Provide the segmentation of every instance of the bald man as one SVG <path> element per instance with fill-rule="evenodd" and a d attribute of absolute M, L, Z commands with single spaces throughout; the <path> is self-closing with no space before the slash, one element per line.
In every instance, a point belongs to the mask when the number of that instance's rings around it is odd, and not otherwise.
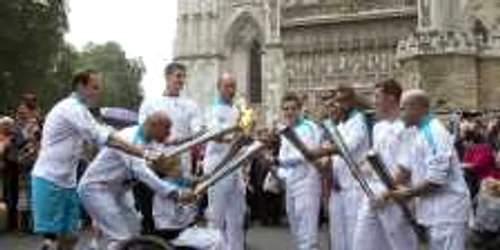
<path fill-rule="evenodd" d="M 85 208 L 100 229 L 108 239 L 107 250 L 118 249 L 119 243 L 140 234 L 140 217 L 134 206 L 134 200 L 130 185 L 126 185 L 131 179 L 136 179 L 144 183 L 161 196 L 176 199 L 188 198 L 193 195 L 189 192 L 181 192 L 177 187 L 158 178 L 153 170 L 149 168 L 148 163 L 141 158 L 131 156 L 112 148 L 105 147 L 96 157 L 89 166 L 78 186 L 78 193 Z M 147 117 L 143 125 L 126 128 L 118 134 L 127 141 L 148 148 L 158 148 L 170 134 L 171 120 L 162 113 L 156 112 Z"/>
<path fill-rule="evenodd" d="M 243 181 L 239 172 L 235 172 L 222 180 L 210 189 L 208 193 L 209 201 L 208 214 L 209 224 L 213 227 L 220 229 L 231 250 L 244 250 L 244 225 L 245 203 L 245 195 Z M 220 127 L 234 125 L 236 124 L 239 116 L 239 111 L 233 102 L 236 91 L 236 81 L 234 76 L 229 73 L 224 73 L 220 78 L 217 85 L 218 92 L 214 103 L 207 118 L 210 127 Z M 229 151 L 229 145 L 231 138 L 225 137 L 207 144 L 203 167 L 205 175 L 212 173 L 214 168 Z"/>
<path fill-rule="evenodd" d="M 403 113 L 403 120 L 406 126 L 403 143 L 400 147 L 401 151 L 398 155 L 397 163 L 399 167 L 395 175 L 396 181 L 401 184 L 397 190 L 387 192 L 384 196 L 395 200 L 410 201 L 414 200 L 416 207 L 416 220 L 427 229 L 430 250 L 465 250 L 465 239 L 466 227 L 471 206 L 468 188 L 464 180 L 460 162 L 454 147 L 454 141 L 451 135 L 441 123 L 430 111 L 430 102 L 427 93 L 419 89 L 406 91 L 403 95 L 402 101 Z M 406 184 L 403 180 L 409 180 Z"/>

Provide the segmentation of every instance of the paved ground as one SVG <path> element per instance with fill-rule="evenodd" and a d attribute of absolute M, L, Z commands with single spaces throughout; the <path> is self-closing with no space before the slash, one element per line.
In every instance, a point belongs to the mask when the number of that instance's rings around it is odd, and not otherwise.
<path fill-rule="evenodd" d="M 254 227 L 249 230 L 247 237 L 248 237 L 248 246 L 247 250 L 288 250 L 293 249 L 290 244 L 290 239 L 287 231 L 285 227 L 277 228 L 270 228 Z M 40 238 L 35 236 L 6 234 L 0 234 L 0 250 L 36 250 L 36 249 L 40 242 Z M 327 250 L 327 240 L 326 230 L 323 229 L 320 234 L 321 242 L 320 240 L 321 250 Z M 79 245 L 78 250 L 87 250 L 84 239 Z M 497 250 L 500 248 L 489 248 Z M 473 248 L 468 248 L 469 250 L 473 250 Z"/>
<path fill-rule="evenodd" d="M 290 240 L 286 228 L 272 228 L 252 227 L 248 233 L 248 250 L 284 250 L 293 249 L 289 246 Z M 7 234 L 0 234 L 0 250 L 36 250 L 41 238 L 34 236 L 27 236 Z M 321 249 L 327 250 L 326 241 L 326 233 L 324 230 L 321 234 L 322 242 Z M 79 250 L 85 250 L 84 244 L 80 244 Z"/>

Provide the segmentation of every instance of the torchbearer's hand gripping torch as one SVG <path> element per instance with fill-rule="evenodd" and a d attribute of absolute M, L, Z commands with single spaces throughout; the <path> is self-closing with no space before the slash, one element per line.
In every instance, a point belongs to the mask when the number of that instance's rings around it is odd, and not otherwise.
<path fill-rule="evenodd" d="M 200 195 L 207 191 L 208 188 L 216 183 L 239 168 L 247 161 L 254 156 L 261 150 L 265 148 L 265 145 L 261 142 L 257 141 L 253 141 L 244 151 L 241 151 L 234 157 L 235 158 L 226 165 L 222 167 L 217 171 L 212 174 L 207 178 L 195 186 L 194 192 L 196 195 Z"/>
<path fill-rule="evenodd" d="M 337 149 L 339 154 L 345 161 L 352 176 L 360 186 L 365 195 L 370 199 L 376 198 L 373 191 L 366 180 L 365 180 L 361 171 L 361 168 L 350 152 L 350 151 L 345 142 L 340 132 L 335 124 L 331 126 L 331 129 L 328 128 L 321 124 L 325 133 L 328 137 L 328 139 L 334 143 Z"/>
<path fill-rule="evenodd" d="M 235 171 L 243 165 L 253 157 L 260 151 L 265 148 L 265 144 L 257 140 L 253 140 L 249 137 L 254 124 L 254 114 L 252 109 L 243 105 L 240 109 L 240 115 L 237 124 L 230 132 L 235 132 L 236 134 L 235 138 L 234 138 L 229 150 L 225 156 L 219 162 L 212 173 L 197 184 L 194 188 L 194 192 L 196 195 L 200 195 L 207 191 L 208 188 Z"/>
<path fill-rule="evenodd" d="M 172 147 L 165 152 L 150 151 L 145 154 L 144 158 L 153 165 L 160 166 L 156 168 L 173 169 L 171 165 L 175 163 L 175 167 L 180 168 L 180 162 L 179 155 L 190 150 L 194 147 L 224 136 L 232 133 L 241 134 L 249 134 L 252 128 L 254 119 L 253 114 L 253 110 L 245 107 L 240 108 L 240 114 L 237 120 L 236 124 L 215 129 L 214 131 L 206 131 L 206 128 L 199 132 L 194 136 L 180 140 Z M 232 151 L 236 150 L 242 142 L 238 140 Z M 236 138 L 243 138 L 240 136 L 236 136 Z M 182 143 L 178 142 L 182 141 Z M 225 162 L 227 162 L 226 158 Z"/>
<path fill-rule="evenodd" d="M 368 183 L 363 177 L 360 167 L 354 159 L 345 143 L 344 139 L 338 130 L 337 126 L 333 125 L 331 130 L 325 127 L 325 131 L 338 148 L 341 156 L 346 162 L 352 175 L 361 187 L 366 196 L 370 199 L 375 199 L 375 195 Z M 371 152 L 367 154 L 367 159 L 374 169 L 374 170 L 387 187 L 390 190 L 394 190 L 396 186 L 389 172 L 377 154 Z M 424 228 L 416 222 L 411 211 L 404 202 L 398 202 L 398 204 L 401 208 L 404 216 L 409 222 L 417 236 L 418 240 L 422 243 L 428 242 Z"/>
<path fill-rule="evenodd" d="M 303 142 L 297 135 L 291 126 L 286 126 L 278 130 L 278 135 L 281 135 L 287 139 L 303 156 L 306 160 L 316 166 L 318 166 L 316 161 L 323 157 L 329 156 L 335 153 L 337 151 L 334 149 L 327 149 L 319 148 L 321 149 L 312 150 L 306 146 Z"/>
<path fill-rule="evenodd" d="M 373 169 L 380 179 L 384 184 L 388 190 L 397 190 L 396 184 L 393 178 L 388 169 L 377 152 L 372 149 L 367 155 L 367 159 Z M 399 200 L 395 200 L 398 205 L 402 211 L 405 218 L 411 226 L 417 236 L 418 240 L 422 243 L 428 242 L 426 231 L 422 225 L 418 224 L 413 214 L 407 205 L 407 204 Z"/>

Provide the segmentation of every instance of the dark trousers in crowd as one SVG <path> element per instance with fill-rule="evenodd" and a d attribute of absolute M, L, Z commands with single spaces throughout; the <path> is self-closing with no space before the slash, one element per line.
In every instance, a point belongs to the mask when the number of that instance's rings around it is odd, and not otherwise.
<path fill-rule="evenodd" d="M 262 221 L 264 225 L 273 225 L 275 226 L 280 225 L 283 214 L 284 208 L 284 198 L 282 194 L 276 194 L 268 192 L 263 192 L 263 198 L 261 206 L 262 216 Z"/>
<path fill-rule="evenodd" d="M 154 192 L 146 185 L 140 182 L 136 182 L 133 189 L 137 209 L 138 209 L 143 216 L 142 221 L 142 234 L 149 234 L 153 233 L 155 229 L 154 225 L 153 210 L 153 200 Z"/>
<path fill-rule="evenodd" d="M 496 250 L 500 249 L 500 231 L 498 232 L 481 232 L 473 230 L 470 231 L 468 238 L 468 246 L 470 249 L 479 250 Z"/>
<path fill-rule="evenodd" d="M 281 219 L 283 212 L 283 195 L 279 194 L 274 194 L 269 192 L 265 192 L 261 189 L 256 190 L 251 190 L 254 192 L 247 192 L 247 201 L 250 207 L 251 213 L 250 221 L 259 221 L 263 226 L 272 225 L 280 225 Z"/>
<path fill-rule="evenodd" d="M 23 172 L 21 178 L 22 183 L 19 189 L 21 194 L 19 198 L 18 212 L 19 216 L 19 231 L 26 233 L 33 233 L 33 215 L 31 205 L 31 174 Z"/>
<path fill-rule="evenodd" d="M 7 227 L 8 225 L 8 230 L 12 231 L 17 230 L 18 226 L 18 211 L 19 189 L 19 172 L 17 166 L 7 165 L 4 173 L 3 190 L 3 195 L 7 208 L 8 221 Z"/>
<path fill-rule="evenodd" d="M 480 189 L 481 181 L 477 178 L 475 173 L 468 169 L 465 169 L 464 172 L 464 176 L 465 180 L 470 192 L 471 198 L 473 200 L 474 200 Z"/>

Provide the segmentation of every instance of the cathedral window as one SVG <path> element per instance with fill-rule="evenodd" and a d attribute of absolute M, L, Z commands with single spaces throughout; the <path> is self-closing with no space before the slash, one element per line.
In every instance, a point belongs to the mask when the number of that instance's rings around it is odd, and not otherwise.
<path fill-rule="evenodd" d="M 250 70 L 249 79 L 249 84 L 250 102 L 253 104 L 262 104 L 262 58 L 261 54 L 262 50 L 260 43 L 258 41 L 254 41 L 250 49 L 250 62 L 249 66 Z"/>

